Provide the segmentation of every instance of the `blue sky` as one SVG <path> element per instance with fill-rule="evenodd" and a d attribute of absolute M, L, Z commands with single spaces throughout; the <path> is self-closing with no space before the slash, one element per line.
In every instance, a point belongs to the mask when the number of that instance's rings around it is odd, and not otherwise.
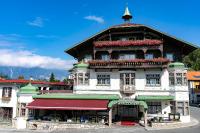
<path fill-rule="evenodd" d="M 151 26 L 161 31 L 166 32 L 177 37 L 195 44 L 200 44 L 200 12 L 199 8 L 200 2 L 199 0 L 166 0 L 111 0 L 57 0 L 1 0 L 0 3 L 0 53 L 6 59 L 0 59 L 0 64 L 7 65 L 12 65 L 14 59 L 22 64 L 16 62 L 14 66 L 19 65 L 29 67 L 40 66 L 49 68 L 52 63 L 52 68 L 56 67 L 62 69 L 64 65 L 70 65 L 72 61 L 72 57 L 64 53 L 64 50 L 71 47 L 76 43 L 110 26 L 123 23 L 121 16 L 123 14 L 126 3 L 128 3 L 129 9 L 133 16 L 133 23 L 143 24 Z M 32 61 L 32 65 L 28 64 L 30 60 Z M 8 59 L 12 60 L 9 63 Z M 48 62 L 44 61 L 48 60 Z"/>

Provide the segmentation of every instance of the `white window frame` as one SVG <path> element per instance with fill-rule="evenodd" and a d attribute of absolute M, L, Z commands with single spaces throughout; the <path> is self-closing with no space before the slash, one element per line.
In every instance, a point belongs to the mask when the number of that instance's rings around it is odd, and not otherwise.
<path fill-rule="evenodd" d="M 97 81 L 97 86 L 110 86 L 111 82 L 110 74 L 97 74 L 97 79 L 96 77 Z"/>

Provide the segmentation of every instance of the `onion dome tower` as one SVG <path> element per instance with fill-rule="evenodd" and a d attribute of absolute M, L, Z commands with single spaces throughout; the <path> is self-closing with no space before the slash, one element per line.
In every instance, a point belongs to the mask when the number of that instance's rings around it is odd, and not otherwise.
<path fill-rule="evenodd" d="M 132 18 L 132 16 L 128 8 L 128 6 L 126 6 L 124 14 L 122 17 L 122 20 L 123 18 L 125 22 L 128 23 L 129 23 Z"/>

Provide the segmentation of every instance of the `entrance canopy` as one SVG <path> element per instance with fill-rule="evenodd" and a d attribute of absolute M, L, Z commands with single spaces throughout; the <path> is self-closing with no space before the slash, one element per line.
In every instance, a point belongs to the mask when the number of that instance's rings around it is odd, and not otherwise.
<path fill-rule="evenodd" d="M 136 101 L 132 99 L 119 99 L 121 100 L 116 100 L 109 102 L 108 107 L 111 108 L 115 105 L 137 105 L 145 107 L 143 108 L 145 109 L 149 108 L 148 107 L 146 103 L 147 102 L 141 101 Z"/>
<path fill-rule="evenodd" d="M 32 109 L 38 109 L 55 110 L 107 110 L 107 107 L 109 100 L 80 100 L 74 99 L 76 100 L 68 99 L 34 99 L 34 101 L 27 105 L 27 108 Z"/>
<path fill-rule="evenodd" d="M 174 96 L 169 96 L 171 95 L 166 96 L 160 95 L 152 95 L 154 96 L 150 95 L 140 95 L 135 98 L 138 100 L 146 101 L 149 100 L 174 100 Z"/>

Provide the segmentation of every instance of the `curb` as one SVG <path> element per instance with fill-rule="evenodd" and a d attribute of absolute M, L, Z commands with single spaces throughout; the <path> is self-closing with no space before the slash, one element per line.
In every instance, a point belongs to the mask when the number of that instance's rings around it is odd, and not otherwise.
<path fill-rule="evenodd" d="M 183 123 L 179 126 L 171 127 L 167 126 L 169 127 L 163 127 L 159 128 L 158 126 L 158 128 L 154 128 L 150 127 L 145 128 L 145 130 L 149 131 L 156 130 L 161 130 L 174 129 L 184 128 L 188 127 L 192 127 L 199 124 L 199 121 L 196 119 L 191 117 L 191 121 L 188 123 Z"/>

